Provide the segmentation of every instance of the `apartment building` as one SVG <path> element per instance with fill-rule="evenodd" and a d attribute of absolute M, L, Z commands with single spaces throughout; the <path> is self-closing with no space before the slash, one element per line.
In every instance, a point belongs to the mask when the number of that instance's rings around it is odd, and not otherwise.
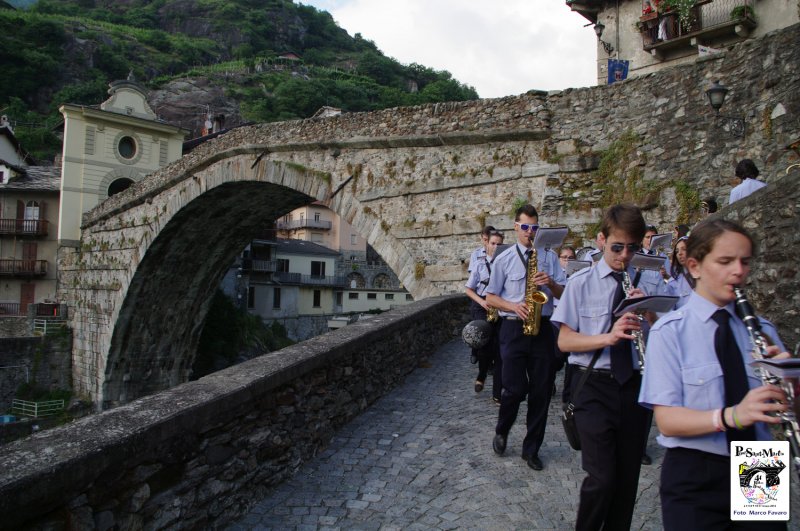
<path fill-rule="evenodd" d="M 567 0 L 565 4 L 589 21 L 598 37 L 597 48 L 597 84 L 609 83 L 608 59 L 628 60 L 628 77 L 642 75 L 675 65 L 694 61 L 701 56 L 723 50 L 728 46 L 749 39 L 757 38 L 775 30 L 785 28 L 800 22 L 800 15 L 797 2 L 782 0 L 698 0 L 692 1 L 676 0 Z"/>

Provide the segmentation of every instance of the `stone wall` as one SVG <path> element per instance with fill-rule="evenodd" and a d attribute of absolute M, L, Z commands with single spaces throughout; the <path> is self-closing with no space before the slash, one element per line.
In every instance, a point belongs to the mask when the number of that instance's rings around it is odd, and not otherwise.
<path fill-rule="evenodd" d="M 52 390 L 71 390 L 71 337 L 67 334 L 36 337 L 0 338 L 0 413 L 10 412 L 12 400 L 19 386 L 26 382 L 33 383 L 42 388 Z"/>
<path fill-rule="evenodd" d="M 468 318 L 466 296 L 428 298 L 279 351 L 268 354 L 186 384 L 3 446 L 3 470 L 0 476 L 0 520 L 4 529 L 219 529 L 246 510 L 251 503 L 263 497 L 269 488 L 291 476 L 301 464 L 326 446 L 336 430 L 402 381 L 406 374 L 418 367 L 425 367 L 425 359 L 441 345 L 457 335 Z"/>
<path fill-rule="evenodd" d="M 748 299 L 757 311 L 771 320 L 776 326 L 786 347 L 792 351 L 800 340 L 800 265 L 797 260 L 797 251 L 800 247 L 800 191 L 800 168 L 796 168 L 791 172 L 775 178 L 770 185 L 731 205 L 716 215 L 739 222 L 750 231 L 756 242 L 756 251 L 747 288 Z"/>

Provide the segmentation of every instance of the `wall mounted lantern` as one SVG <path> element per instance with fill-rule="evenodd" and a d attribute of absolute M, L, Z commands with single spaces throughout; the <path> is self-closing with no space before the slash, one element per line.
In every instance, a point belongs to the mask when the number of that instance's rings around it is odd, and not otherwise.
<path fill-rule="evenodd" d="M 602 34 L 605 28 L 606 27 L 599 21 L 594 24 L 594 30 L 597 36 L 598 40 L 602 45 L 606 53 L 606 54 L 610 55 L 614 50 L 613 46 L 611 44 L 606 42 L 601 39 Z"/>
<path fill-rule="evenodd" d="M 710 106 L 714 109 L 717 118 L 726 120 L 727 124 L 727 128 L 734 137 L 745 137 L 745 120 L 743 116 L 733 117 L 735 116 L 725 116 L 720 114 L 720 110 L 724 103 L 729 89 L 720 83 L 719 80 L 715 80 L 712 84 L 706 91 Z"/>

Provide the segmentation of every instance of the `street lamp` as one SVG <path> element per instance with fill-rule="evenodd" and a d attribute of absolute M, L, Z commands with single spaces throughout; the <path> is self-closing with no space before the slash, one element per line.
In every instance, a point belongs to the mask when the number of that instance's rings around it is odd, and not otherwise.
<path fill-rule="evenodd" d="M 614 50 L 613 46 L 609 43 L 606 42 L 601 39 L 602 34 L 605 28 L 605 26 L 599 21 L 594 24 L 594 30 L 599 41 L 602 45 L 606 53 L 606 54 L 610 55 Z"/>
<path fill-rule="evenodd" d="M 714 80 L 710 87 L 705 91 L 710 105 L 714 110 L 718 119 L 720 118 L 727 121 L 728 129 L 733 136 L 738 137 L 745 137 L 745 122 L 744 117 L 725 116 L 720 114 L 720 110 L 724 103 L 729 89 L 720 83 L 719 80 Z"/>

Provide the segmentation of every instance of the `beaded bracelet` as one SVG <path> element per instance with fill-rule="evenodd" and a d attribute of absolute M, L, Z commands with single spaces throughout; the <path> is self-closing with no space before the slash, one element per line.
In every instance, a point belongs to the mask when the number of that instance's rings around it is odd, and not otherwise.
<path fill-rule="evenodd" d="M 721 410 L 721 422 L 725 429 L 725 430 L 732 429 L 733 429 L 733 426 L 728 425 L 727 421 L 726 423 L 725 411 L 726 407 Z"/>
<path fill-rule="evenodd" d="M 741 430 L 745 427 L 741 424 L 736 415 L 736 410 L 734 405 L 732 412 L 732 417 L 737 428 L 737 429 Z"/>

